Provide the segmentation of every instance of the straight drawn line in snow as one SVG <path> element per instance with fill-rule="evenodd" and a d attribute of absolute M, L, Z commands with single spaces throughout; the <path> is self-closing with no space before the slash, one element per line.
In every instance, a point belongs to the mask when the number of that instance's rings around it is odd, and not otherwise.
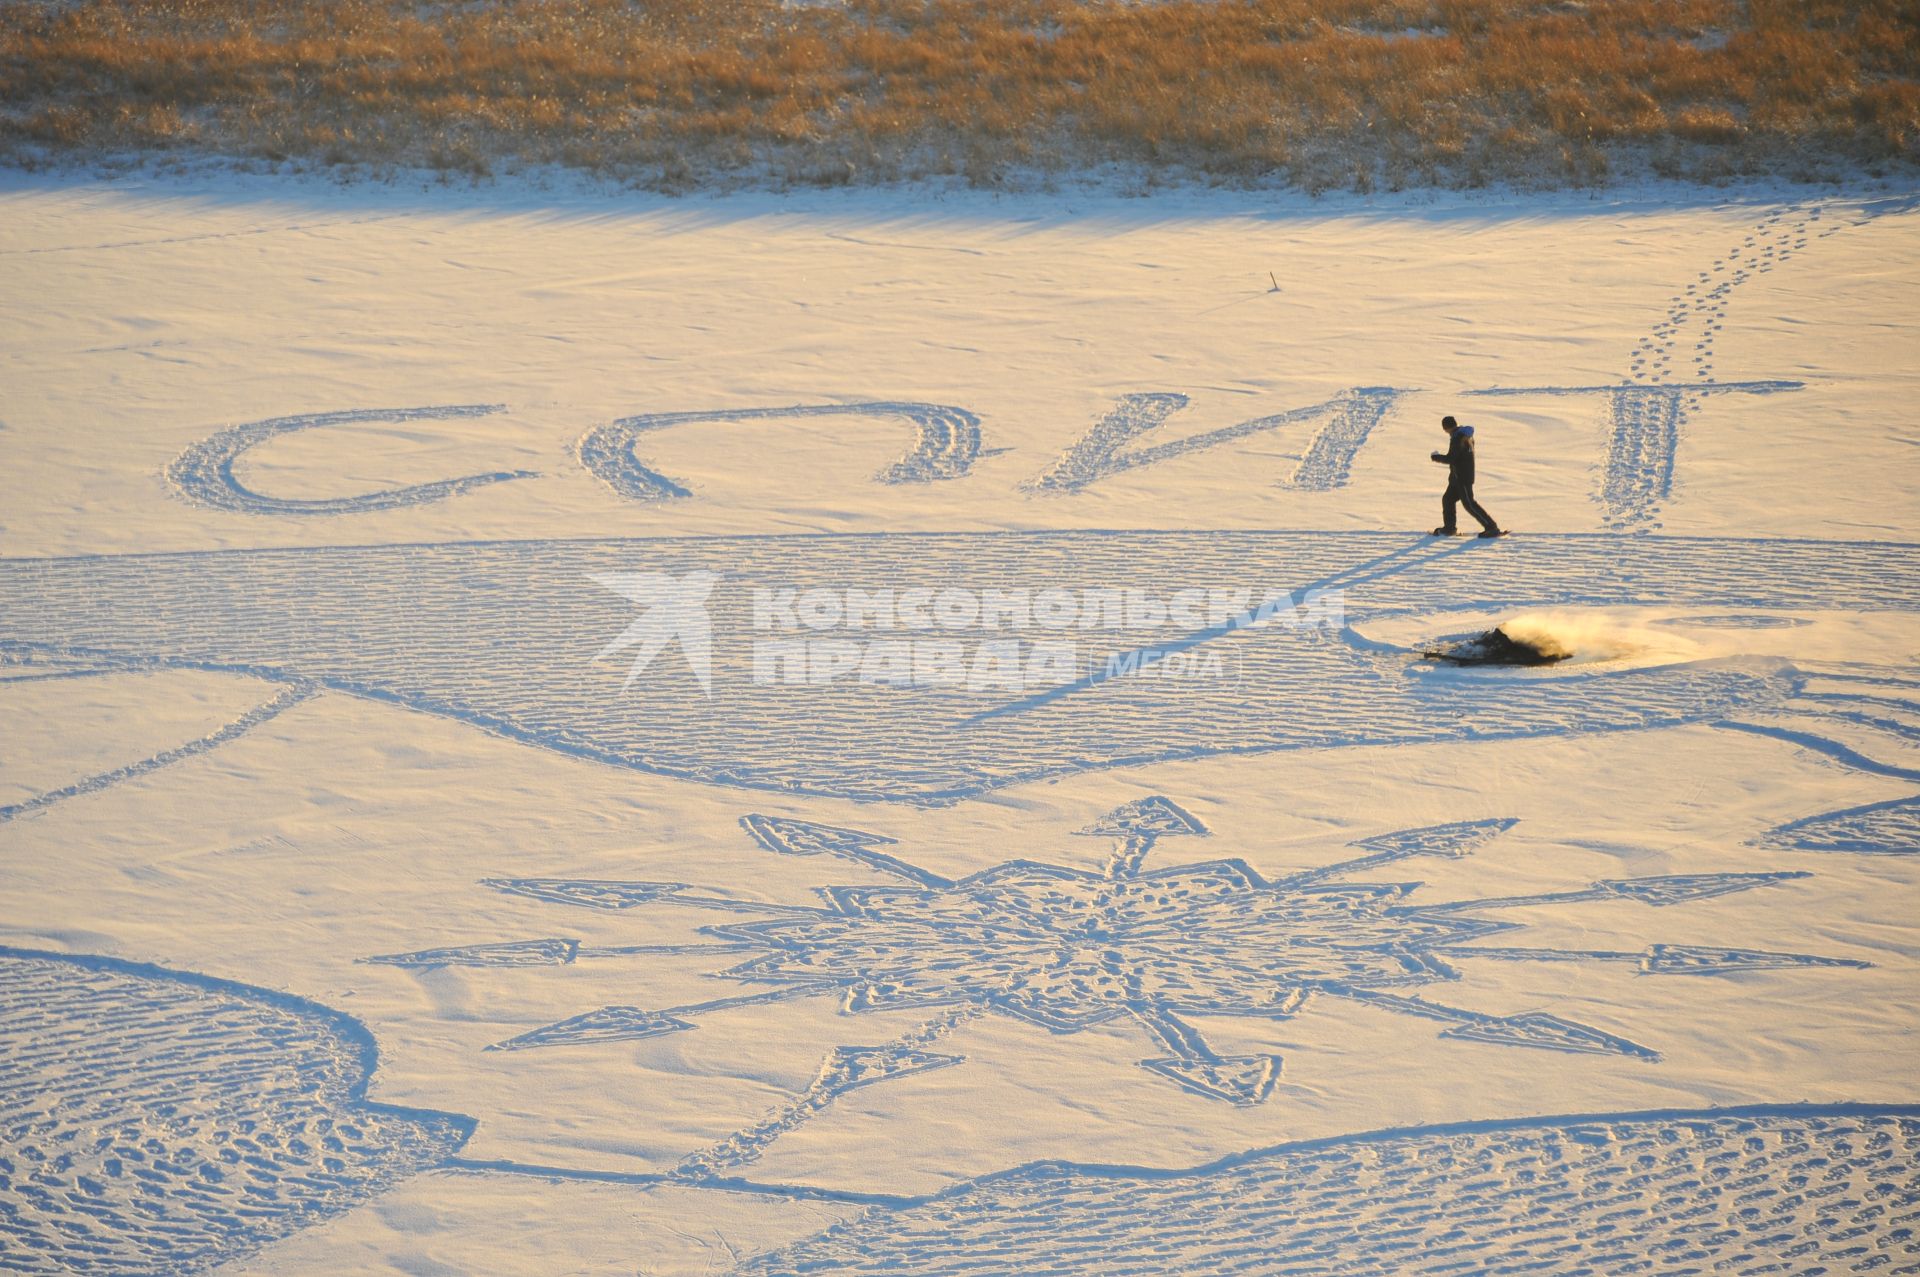
<path fill-rule="evenodd" d="M 1750 841 L 1750 845 L 1807 851 L 1905 855 L 1920 851 L 1920 795 L 1819 813 L 1783 824 Z"/>
<path fill-rule="evenodd" d="M 744 952 L 763 952 L 765 946 L 737 943 L 691 943 L 687 944 L 670 944 L 580 947 L 576 956 L 581 959 L 623 956 L 701 954 Z"/>
<path fill-rule="evenodd" d="M 698 1026 L 685 1017 L 738 1007 L 764 1004 L 835 991 L 837 986 L 807 984 L 653 1011 L 635 1006 L 607 1006 L 534 1028 L 488 1047 L 487 1051 L 512 1051 L 636 1040 L 693 1030 Z"/>
<path fill-rule="evenodd" d="M 1412 911 L 1420 913 L 1438 913 L 1528 907 L 1545 904 L 1562 904 L 1617 899 L 1616 894 L 1597 887 L 1538 895 L 1450 901 L 1419 905 Z"/>
<path fill-rule="evenodd" d="M 314 684 L 302 682 L 288 686 L 271 700 L 252 709 L 238 719 L 205 736 L 122 767 L 88 777 L 75 783 L 20 802 L 0 807 L 0 824 L 70 799 L 104 789 L 211 750 L 242 736 L 286 710 L 316 695 L 318 689 Z"/>
<path fill-rule="evenodd" d="M 951 880 L 929 872 L 874 848 L 894 844 L 894 839 L 865 831 L 829 826 L 801 820 L 751 813 L 741 819 L 740 824 L 756 842 L 769 851 L 784 855 L 807 856 L 826 854 L 860 864 L 870 869 L 904 879 L 923 887 L 940 888 L 953 886 Z"/>
<path fill-rule="evenodd" d="M 693 533 L 678 535 L 529 538 L 499 537 L 433 541 L 366 541 L 303 547 L 202 549 L 0 556 L 0 566 L 58 566 L 82 563 L 128 563 L 142 561 L 214 561 L 357 552 L 509 550 L 543 545 L 634 552 L 690 546 L 735 547 L 746 542 L 811 543 L 846 545 L 900 541 L 910 544 L 985 543 L 1094 538 L 1134 538 L 1201 543 L 1223 540 L 1241 541 L 1296 537 L 1374 543 L 1401 543 L 1406 534 L 1390 530 L 1332 532 L 1307 528 L 1225 529 L 1140 529 L 1121 526 L 1041 530 L 995 529 L 968 532 L 897 530 L 879 531 L 805 531 L 763 535 L 735 533 Z M 1883 556 L 1920 550 L 1920 542 L 1809 537 L 1663 534 L 1636 542 L 1636 550 L 1687 551 L 1691 560 L 1703 554 L 1740 551 L 1771 554 L 1784 549 L 1865 553 Z M 1566 547 L 1620 546 L 1620 538 L 1609 532 L 1542 532 L 1529 534 L 1529 542 Z M 1756 598 L 1722 599 L 1712 606 L 1775 606 Z M 1865 606 L 1884 611 L 1902 610 L 1877 597 Z M 36 645 L 9 640 L 0 642 L 0 652 Z M 1806 603 L 1807 607 L 1836 607 L 1838 603 Z M 1846 667 L 1872 667 L 1864 662 L 1844 662 Z M 1843 677 L 1822 672 L 1819 677 Z"/>
<path fill-rule="evenodd" d="M 736 1178 L 717 1178 L 694 1181 L 675 1179 L 667 1173 L 617 1171 L 562 1167 L 520 1162 L 507 1159 L 483 1160 L 454 1157 L 434 1169 L 454 1174 L 511 1175 L 561 1182 L 570 1181 L 617 1184 L 643 1188 L 668 1187 L 702 1191 L 719 1191 L 772 1198 L 816 1200 L 867 1206 L 903 1207 L 924 1204 L 932 1199 L 932 1194 L 915 1196 L 866 1193 L 804 1185 L 771 1184 Z"/>
<path fill-rule="evenodd" d="M 1571 950 L 1548 948 L 1504 947 L 1483 947 L 1474 945 L 1436 946 L 1433 951 L 1452 957 L 1478 957 L 1514 961 L 1589 961 L 1640 962 L 1644 954 L 1637 952 L 1594 950 Z"/>
<path fill-rule="evenodd" d="M 1654 945 L 1639 953 L 1507 947 L 1478 947 L 1470 945 L 1446 945 L 1432 950 L 1453 957 L 1479 957 L 1515 961 L 1598 961 L 1633 962 L 1645 974 L 1676 974 L 1711 975 L 1739 971 L 1813 966 L 1870 969 L 1872 964 L 1857 960 L 1772 951 L 1719 949 L 1680 945 Z"/>
<path fill-rule="evenodd" d="M 677 905 L 708 910 L 761 913 L 785 916 L 825 916 L 829 911 L 810 906 L 733 899 L 724 897 L 692 896 L 676 894 L 659 898 L 655 903 Z"/>
<path fill-rule="evenodd" d="M 1192 1026 L 1187 1024 L 1165 1007 L 1156 1003 L 1131 1009 L 1133 1016 L 1165 1050 L 1188 1062 L 1218 1061 L 1219 1055 Z"/>
<path fill-rule="evenodd" d="M 838 984 L 791 984 L 758 993 L 727 997 L 666 1009 L 658 1014 L 677 1017 L 696 1015 L 740 1007 L 765 1004 L 835 992 L 839 990 Z"/>
<path fill-rule="evenodd" d="M 1221 310 L 1269 295 L 1278 288 L 1250 293 L 1235 299 L 1212 306 L 1195 313 L 1196 318 L 1211 314 Z"/>
<path fill-rule="evenodd" d="M 1920 693 L 1920 678 L 1907 677 L 1889 673 L 1869 674 L 1824 670 L 1808 666 L 1803 668 L 1802 672 L 1807 682 L 1820 681 L 1832 681 L 1888 688 L 1902 693 Z"/>
<path fill-rule="evenodd" d="M 1657 907 L 1735 893 L 1812 876 L 1804 871 L 1778 871 L 1765 873 L 1682 875 L 1635 879 L 1605 880 L 1579 890 L 1474 900 L 1459 900 L 1409 906 L 1408 912 L 1423 915 L 1453 912 L 1470 912 L 1579 902 L 1636 900 Z"/>
<path fill-rule="evenodd" d="M 377 216 L 330 222 L 304 223 L 279 226 L 256 227 L 250 229 L 88 245 L 73 245 L 7 250 L 0 250 L 0 256 L 57 254 L 61 253 L 103 251 L 211 240 L 238 238 L 280 233 L 291 233 L 372 224 L 400 217 L 405 214 L 386 214 Z"/>
<path fill-rule="evenodd" d="M 1434 561 L 1444 554 L 1464 552 L 1466 543 L 1440 545 L 1435 553 L 1418 560 L 1395 562 L 1430 544 L 1424 537 L 1368 561 L 1334 573 L 1320 581 L 1300 587 L 1295 593 L 1300 597 L 1382 579 Z M 991 719 L 1022 713 L 1098 686 L 1124 674 L 1091 673 L 1074 681 L 970 715 L 954 724 L 954 728 L 966 728 Z M 1163 655 L 1184 652 L 1218 638 L 1259 628 L 1261 607 L 1250 609 L 1220 624 L 1117 656 L 1117 667 L 1126 669 L 1128 656 L 1138 657 L 1152 651 Z"/>
<path fill-rule="evenodd" d="M 1409 829 L 1378 837 L 1363 839 L 1349 845 L 1369 850 L 1367 855 L 1297 872 L 1272 881 L 1274 887 L 1299 887 L 1329 878 L 1368 870 L 1414 857 L 1429 856 L 1456 858 L 1470 854 L 1486 841 L 1503 833 L 1519 822 L 1513 818 L 1493 818 Z"/>
<path fill-rule="evenodd" d="M 1875 695 L 1864 691 L 1846 692 L 1815 692 L 1806 690 L 1806 684 L 1816 678 L 1832 678 L 1826 674 L 1802 680 L 1792 699 L 1796 702 L 1816 702 L 1816 713 L 1875 728 L 1910 741 L 1920 739 L 1920 702 L 1901 695 Z M 1855 706 L 1860 708 L 1822 708 L 1829 706 Z"/>
<path fill-rule="evenodd" d="M 823 911 L 817 907 L 746 900 L 721 896 L 685 895 L 685 884 L 622 880 L 482 878 L 479 885 L 546 903 L 603 910 L 624 910 L 644 905 L 673 903 L 708 911 L 718 910 L 731 914 L 767 914 L 790 917 L 819 916 Z"/>
<path fill-rule="evenodd" d="M 96 667 L 16 675 L 0 674 L 0 686 L 61 680 L 99 676 L 123 671 L 115 667 Z"/>
<path fill-rule="evenodd" d="M 1554 396 L 1632 392 L 1729 392 L 1770 393 L 1805 389 L 1805 383 L 1791 380 L 1754 380 L 1734 382 L 1709 381 L 1691 382 L 1629 383 L 1577 386 L 1497 387 L 1463 391 L 1462 395 L 1471 397 Z"/>
<path fill-rule="evenodd" d="M 1316 986 L 1317 991 L 1348 1000 L 1385 1006 L 1395 1011 L 1423 1018 L 1451 1023 L 1466 1023 L 1482 1018 L 1478 1013 L 1458 1009 L 1421 998 L 1398 995 L 1334 984 Z"/>
<path fill-rule="evenodd" d="M 1330 995 L 1450 1024 L 1440 1035 L 1454 1040 L 1562 1051 L 1571 1053 L 1627 1056 L 1649 1062 L 1660 1062 L 1660 1052 L 1609 1032 L 1546 1013 L 1525 1013 L 1509 1016 L 1497 1016 L 1463 1010 L 1421 999 L 1335 984 L 1315 986 Z"/>
<path fill-rule="evenodd" d="M 846 1092 L 889 1079 L 959 1064 L 963 1057 L 930 1053 L 922 1049 L 984 1011 L 972 1002 L 949 1008 L 882 1047 L 837 1047 L 830 1051 L 810 1084 L 802 1093 L 761 1122 L 683 1159 L 665 1178 L 674 1183 L 707 1183 L 715 1179 L 718 1172 L 757 1161 L 776 1140 L 821 1114 Z"/>
<path fill-rule="evenodd" d="M 25 681 L 51 677 L 89 676 L 120 671 L 122 662 L 98 656 L 78 657 L 70 653 L 37 649 L 31 646 L 0 642 L 0 681 Z"/>
<path fill-rule="evenodd" d="M 984 250 L 951 245 L 929 244 L 919 244 L 869 239 L 842 232 L 829 232 L 823 238 L 860 246 L 898 249 L 912 251 L 940 252 L 981 257 L 990 255 Z"/>
<path fill-rule="evenodd" d="M 1838 742 L 1808 733 L 1794 731 L 1784 728 L 1748 723 L 1732 719 L 1720 719 L 1710 725 L 1786 742 L 1826 756 L 1858 770 L 1904 780 L 1920 782 L 1920 770 L 1903 768 L 1877 762 Z"/>
<path fill-rule="evenodd" d="M 1838 719 L 1901 737 L 1909 741 L 1920 741 L 1920 728 L 1911 723 L 1854 710 L 1832 710 L 1829 715 Z"/>

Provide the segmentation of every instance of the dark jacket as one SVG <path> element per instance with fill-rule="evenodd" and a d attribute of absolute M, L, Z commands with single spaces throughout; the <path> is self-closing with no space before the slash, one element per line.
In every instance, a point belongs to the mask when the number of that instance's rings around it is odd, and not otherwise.
<path fill-rule="evenodd" d="M 1448 449 L 1445 453 L 1436 452 L 1431 454 L 1434 461 L 1446 464 L 1449 468 L 1449 486 L 1471 487 L 1475 477 L 1475 458 L 1472 426 L 1459 426 L 1452 432 Z"/>

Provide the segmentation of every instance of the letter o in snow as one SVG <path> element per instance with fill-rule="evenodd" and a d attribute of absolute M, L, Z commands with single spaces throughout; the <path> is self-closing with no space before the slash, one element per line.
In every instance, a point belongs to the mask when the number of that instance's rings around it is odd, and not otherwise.
<path fill-rule="evenodd" d="M 862 416 L 902 418 L 917 427 L 916 443 L 903 457 L 874 476 L 882 484 L 922 483 L 962 477 L 968 473 L 981 447 L 980 418 L 964 409 L 934 404 L 886 401 L 878 402 L 644 414 L 620 419 L 586 433 L 577 444 L 577 454 L 584 467 L 615 491 L 636 500 L 650 502 L 690 496 L 691 491 L 647 466 L 634 452 L 641 434 L 691 422 L 725 422 L 820 416 Z"/>

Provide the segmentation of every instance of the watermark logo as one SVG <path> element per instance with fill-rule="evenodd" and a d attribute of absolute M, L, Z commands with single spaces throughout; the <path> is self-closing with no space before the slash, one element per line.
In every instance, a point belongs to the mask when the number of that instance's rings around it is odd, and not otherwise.
<path fill-rule="evenodd" d="M 756 588 L 752 596 L 752 681 L 758 684 L 819 685 L 847 681 L 886 686 L 1028 693 L 1072 684 L 1126 678 L 1178 681 L 1222 680 L 1238 676 L 1237 653 L 1205 644 L 1237 630 L 1264 627 L 1339 629 L 1344 623 L 1344 596 L 1337 590 L 1308 591 L 1301 600 L 1286 591 L 1257 592 L 1249 587 L 1195 587 L 1163 594 L 1137 588 L 950 588 Z"/>
<path fill-rule="evenodd" d="M 705 603 L 720 577 L 713 572 L 695 571 L 676 577 L 662 573 L 596 574 L 591 579 L 604 587 L 648 609 L 596 655 L 597 660 L 630 648 L 637 648 L 622 689 L 629 689 L 666 645 L 677 641 L 683 656 L 706 696 L 712 696 L 712 623 Z"/>
<path fill-rule="evenodd" d="M 1118 679 L 1197 682 L 1237 679 L 1242 647 L 1222 640 L 1241 630 L 1337 631 L 1345 626 L 1344 594 L 1339 590 L 1259 590 L 1246 586 L 1204 586 L 1163 593 L 1134 588 L 973 588 L 955 585 L 944 588 L 762 587 L 734 592 L 719 608 L 735 627 L 722 668 L 756 686 L 802 687 L 851 684 L 898 688 L 943 688 L 1019 695 Z M 675 576 L 658 573 L 597 575 L 591 579 L 648 609 L 598 655 L 637 649 L 624 686 L 630 689 L 664 647 L 676 641 L 704 691 L 711 696 L 713 629 L 706 603 L 720 577 L 708 571 Z"/>

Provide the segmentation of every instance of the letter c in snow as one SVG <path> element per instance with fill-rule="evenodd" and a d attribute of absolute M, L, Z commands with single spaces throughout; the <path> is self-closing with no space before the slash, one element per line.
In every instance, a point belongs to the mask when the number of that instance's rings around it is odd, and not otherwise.
<path fill-rule="evenodd" d="M 257 493 L 243 485 L 234 473 L 235 462 L 246 451 L 273 438 L 305 429 L 362 421 L 402 421 L 474 418 L 504 411 L 505 404 L 355 410 L 299 415 L 261 420 L 223 430 L 186 449 L 166 469 L 166 478 L 186 500 L 208 508 L 262 515 L 331 515 L 364 513 L 430 503 L 488 484 L 538 477 L 535 472 L 515 471 L 479 474 L 352 496 L 312 500 L 281 499 Z"/>

